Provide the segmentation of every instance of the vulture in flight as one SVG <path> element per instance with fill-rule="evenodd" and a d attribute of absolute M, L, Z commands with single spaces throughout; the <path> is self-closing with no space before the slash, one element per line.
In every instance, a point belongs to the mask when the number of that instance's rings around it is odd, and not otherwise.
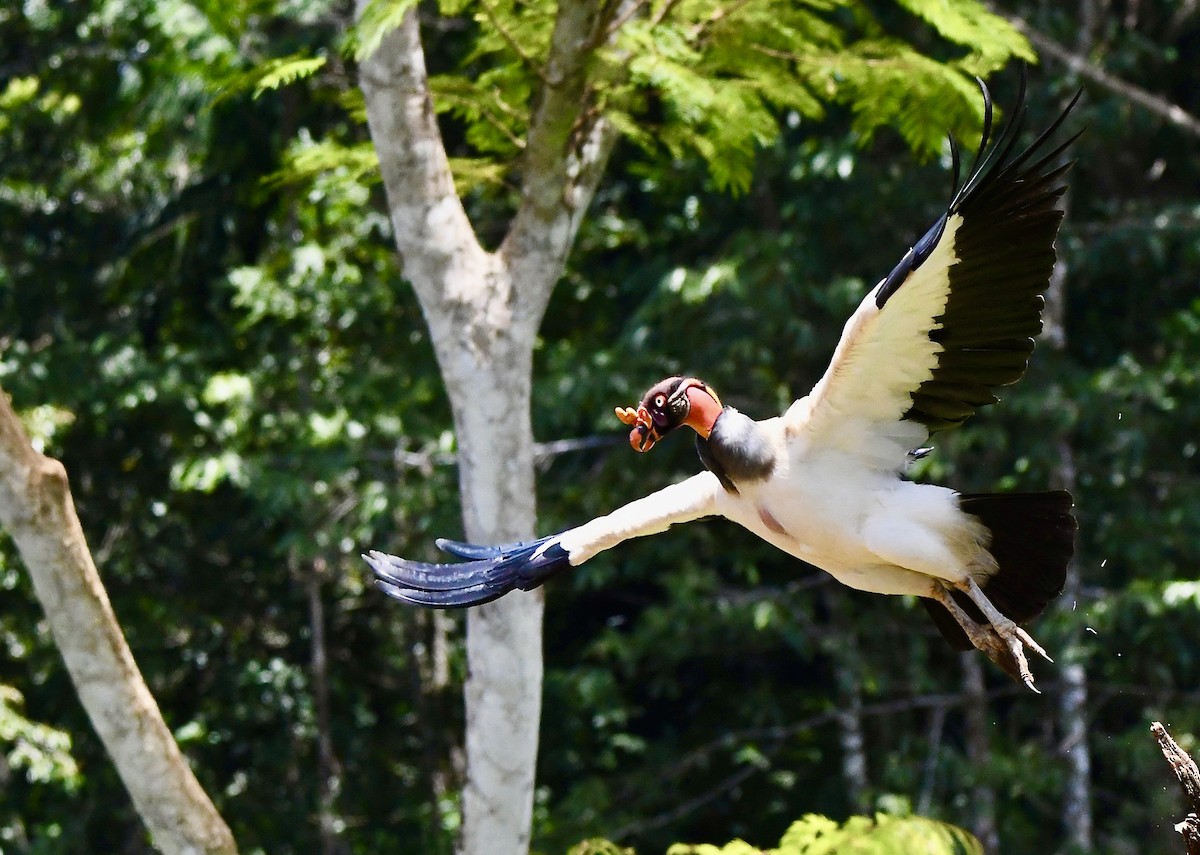
<path fill-rule="evenodd" d="M 957 426 L 1023 375 L 1042 325 L 1043 298 L 1056 258 L 1054 243 L 1064 213 L 1056 206 L 1065 189 L 1062 154 L 1075 138 L 1053 141 L 1076 100 L 1026 149 L 1017 145 L 1026 114 L 1024 78 L 1016 106 L 993 144 L 991 97 L 982 82 L 985 116 L 982 139 L 967 180 L 958 187 L 959 157 L 952 143 L 956 190 L 944 212 L 865 298 L 847 321 L 828 368 L 810 392 L 779 416 L 758 421 L 721 402 L 716 390 L 696 376 L 671 376 L 653 385 L 636 408 L 616 408 L 635 449 L 644 453 L 680 426 L 693 429 L 704 471 L 569 530 L 529 542 L 489 546 L 438 539 L 437 547 L 463 561 L 445 564 L 417 562 L 375 551 L 365 555 L 383 592 L 401 601 L 439 608 L 467 607 L 489 602 L 515 589 L 528 590 L 628 539 L 662 532 L 672 525 L 715 515 L 733 521 L 779 549 L 827 572 L 841 583 L 864 592 L 919 596 L 942 635 L 957 649 L 978 648 L 1017 681 L 1036 691 L 1025 650 L 1050 658 L 1023 627 L 1061 593 L 1076 531 L 1071 496 L 1065 491 L 971 494 L 906 479 L 905 470 L 932 433 Z"/>

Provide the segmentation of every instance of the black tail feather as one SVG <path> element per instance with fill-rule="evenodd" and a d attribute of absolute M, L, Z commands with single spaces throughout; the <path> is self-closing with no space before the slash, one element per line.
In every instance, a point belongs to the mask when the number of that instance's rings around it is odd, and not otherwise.
<path fill-rule="evenodd" d="M 991 534 L 989 550 L 999 566 L 995 575 L 981 584 L 992 603 L 1006 616 L 1018 623 L 1024 623 L 1041 613 L 1063 590 L 1067 567 L 1073 555 L 1077 524 L 1072 512 L 1072 497 L 1066 490 L 1034 493 L 982 494 L 959 494 L 961 509 L 977 517 Z M 923 599 L 923 604 L 941 633 L 952 646 L 960 650 L 972 649 L 970 641 L 950 613 L 936 601 Z M 954 600 L 976 621 L 985 622 L 984 616 L 964 593 L 953 591 Z"/>

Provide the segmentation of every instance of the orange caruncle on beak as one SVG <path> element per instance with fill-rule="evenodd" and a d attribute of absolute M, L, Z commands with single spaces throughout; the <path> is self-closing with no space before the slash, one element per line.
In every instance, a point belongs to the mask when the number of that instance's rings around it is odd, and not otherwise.
<path fill-rule="evenodd" d="M 636 410 L 628 407 L 617 407 L 615 411 L 617 416 L 623 423 L 634 426 L 629 436 L 630 444 L 636 451 L 643 452 L 649 451 L 659 438 L 657 432 L 654 428 L 649 412 L 643 405 Z"/>

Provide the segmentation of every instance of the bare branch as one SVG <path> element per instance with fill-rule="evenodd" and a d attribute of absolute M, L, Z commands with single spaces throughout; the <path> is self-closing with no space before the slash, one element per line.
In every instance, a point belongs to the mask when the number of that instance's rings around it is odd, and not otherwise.
<path fill-rule="evenodd" d="M 801 732 L 835 722 L 840 714 L 839 710 L 831 709 L 785 725 L 728 732 L 682 756 L 677 762 L 658 770 L 658 778 L 665 783 L 683 775 L 693 768 L 710 763 L 709 756 L 717 751 L 731 750 L 748 741 L 770 741 L 771 745 L 761 750 L 762 755 L 770 760 L 790 738 Z M 658 828 L 683 817 L 731 790 L 756 773 L 769 769 L 768 765 L 748 765 L 723 780 L 714 788 L 669 810 L 619 828 L 610 834 L 610 839 L 618 841 L 638 833 Z M 923 709 L 946 710 L 956 709 L 965 703 L 962 694 L 932 694 L 895 699 L 861 706 L 861 716 L 890 716 Z M 1013 684 L 986 691 L 984 697 L 991 699 L 1019 694 L 1023 690 Z"/>
<path fill-rule="evenodd" d="M 598 33 L 597 38 L 593 40 L 597 46 L 604 41 L 615 36 L 621 27 L 649 5 L 650 0 L 634 0 L 634 2 L 624 4 L 624 8 L 613 19 L 606 27 L 602 33 Z M 678 0 L 668 0 L 668 8 Z"/>
<path fill-rule="evenodd" d="M 1064 64 L 1072 71 L 1101 87 L 1122 97 L 1195 136 L 1200 137 L 1200 119 L 1179 106 L 1163 98 L 1107 72 L 1090 62 L 1087 58 L 1076 53 L 1032 27 L 1026 20 L 1015 16 L 1006 16 L 1007 20 L 1030 40 L 1032 44 L 1045 54 Z"/>
<path fill-rule="evenodd" d="M 456 103 L 478 107 L 483 117 L 491 126 L 508 139 L 511 144 L 520 151 L 527 145 L 524 139 L 515 135 L 494 112 L 480 104 L 476 104 L 463 97 L 451 94 L 444 94 L 443 99 L 448 103 Z M 495 98 L 496 104 L 502 108 L 508 107 L 500 98 Z"/>
<path fill-rule="evenodd" d="M 1175 829 L 1184 837 L 1187 855 L 1200 855 L 1200 770 L 1192 759 L 1174 740 L 1159 721 L 1153 721 L 1150 728 L 1178 781 L 1184 796 L 1188 803 L 1189 812 L 1183 820 L 1175 825 Z"/>
<path fill-rule="evenodd" d="M 535 462 L 540 465 L 544 464 L 562 455 L 579 451 L 610 447 L 621 444 L 625 438 L 623 434 L 613 433 L 577 438 L 569 438 L 533 444 Z M 430 449 L 423 451 L 413 451 L 403 448 L 397 448 L 390 456 L 397 466 L 405 468 L 414 468 L 426 473 L 431 473 L 434 467 L 455 465 L 458 457 L 453 453 Z"/>
<path fill-rule="evenodd" d="M 734 772 L 705 792 L 684 802 L 669 810 L 642 821 L 630 823 L 618 829 L 610 835 L 612 840 L 619 840 L 647 831 L 660 828 L 686 816 L 722 797 L 759 771 L 758 766 L 747 764 Z"/>

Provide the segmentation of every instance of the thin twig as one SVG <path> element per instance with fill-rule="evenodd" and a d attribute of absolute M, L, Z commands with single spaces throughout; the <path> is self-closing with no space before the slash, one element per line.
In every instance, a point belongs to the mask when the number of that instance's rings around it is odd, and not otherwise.
<path fill-rule="evenodd" d="M 1032 27 L 1026 20 L 1015 16 L 1006 16 L 1008 21 L 1023 34 L 1042 52 L 1064 64 L 1072 71 L 1101 87 L 1122 97 L 1195 136 L 1200 137 L 1200 119 L 1183 108 L 1151 92 L 1124 80 L 1096 66 L 1085 57 L 1078 54 Z"/>
<path fill-rule="evenodd" d="M 607 434 L 584 437 L 563 439 L 534 444 L 534 458 L 536 463 L 543 463 L 559 456 L 574 452 L 618 445 L 624 439 L 622 434 Z M 397 466 L 431 472 L 434 467 L 456 465 L 457 457 L 456 453 L 435 450 L 411 451 L 404 448 L 398 448 L 387 456 L 395 462 Z"/>
<path fill-rule="evenodd" d="M 502 38 L 518 56 L 546 85 L 550 85 L 543 66 L 526 53 L 514 37 L 500 22 L 492 6 L 484 0 L 479 0 L 480 4 L 491 23 Z"/>
<path fill-rule="evenodd" d="M 606 27 L 597 31 L 597 36 L 592 43 L 592 47 L 596 47 L 610 40 L 620 29 L 626 23 L 633 18 L 636 14 L 649 5 L 649 0 L 637 0 L 632 3 L 610 24 Z"/>
<path fill-rule="evenodd" d="M 612 435 L 597 435 L 588 437 L 564 439 L 535 444 L 534 449 L 535 459 L 540 462 L 565 454 L 583 450 L 613 446 L 618 444 L 624 439 L 623 435 L 616 434 Z"/>
<path fill-rule="evenodd" d="M 611 839 L 617 841 L 647 831 L 656 829 L 682 818 L 715 800 L 732 790 L 759 771 L 758 766 L 746 765 L 736 771 L 709 790 L 667 811 L 650 818 L 631 823 L 617 829 L 612 835 Z"/>
<path fill-rule="evenodd" d="M 682 0 L 667 0 L 652 19 L 652 24 L 657 25 L 661 24 L 679 4 Z"/>
<path fill-rule="evenodd" d="M 767 741 L 774 744 L 760 751 L 768 760 L 792 737 L 801 732 L 835 722 L 841 712 L 837 710 L 827 710 L 786 725 L 753 728 L 729 732 L 688 752 L 676 762 L 658 770 L 659 781 L 665 782 L 681 776 L 694 767 L 706 763 L 709 755 L 720 750 L 729 750 L 746 741 Z M 615 842 L 639 832 L 657 828 L 681 818 L 728 792 L 756 773 L 770 767 L 764 765 L 747 767 L 721 781 L 716 787 L 674 808 L 616 830 L 611 837 Z M 860 716 L 889 716 L 922 709 L 949 710 L 962 706 L 966 701 L 960 693 L 916 696 L 862 705 Z M 1015 684 L 989 690 L 983 696 L 990 700 L 1025 693 L 1025 689 Z M 1052 692 L 1057 684 L 1042 685 Z"/>
<path fill-rule="evenodd" d="M 469 106 L 477 107 L 485 119 L 498 130 L 519 150 L 524 150 L 526 143 L 524 139 L 517 136 L 490 110 L 485 107 L 479 102 L 475 102 L 463 97 L 450 93 L 443 92 L 438 94 L 439 98 L 444 99 L 448 102 L 457 102 Z M 496 102 L 508 108 L 501 98 L 495 98 Z M 509 114 L 515 115 L 515 111 L 508 109 Z"/>
<path fill-rule="evenodd" d="M 691 41 L 698 41 L 707 30 L 725 18 L 735 13 L 754 0 L 736 0 L 729 6 L 715 9 L 706 20 L 698 23 L 694 26 L 689 36 Z"/>

